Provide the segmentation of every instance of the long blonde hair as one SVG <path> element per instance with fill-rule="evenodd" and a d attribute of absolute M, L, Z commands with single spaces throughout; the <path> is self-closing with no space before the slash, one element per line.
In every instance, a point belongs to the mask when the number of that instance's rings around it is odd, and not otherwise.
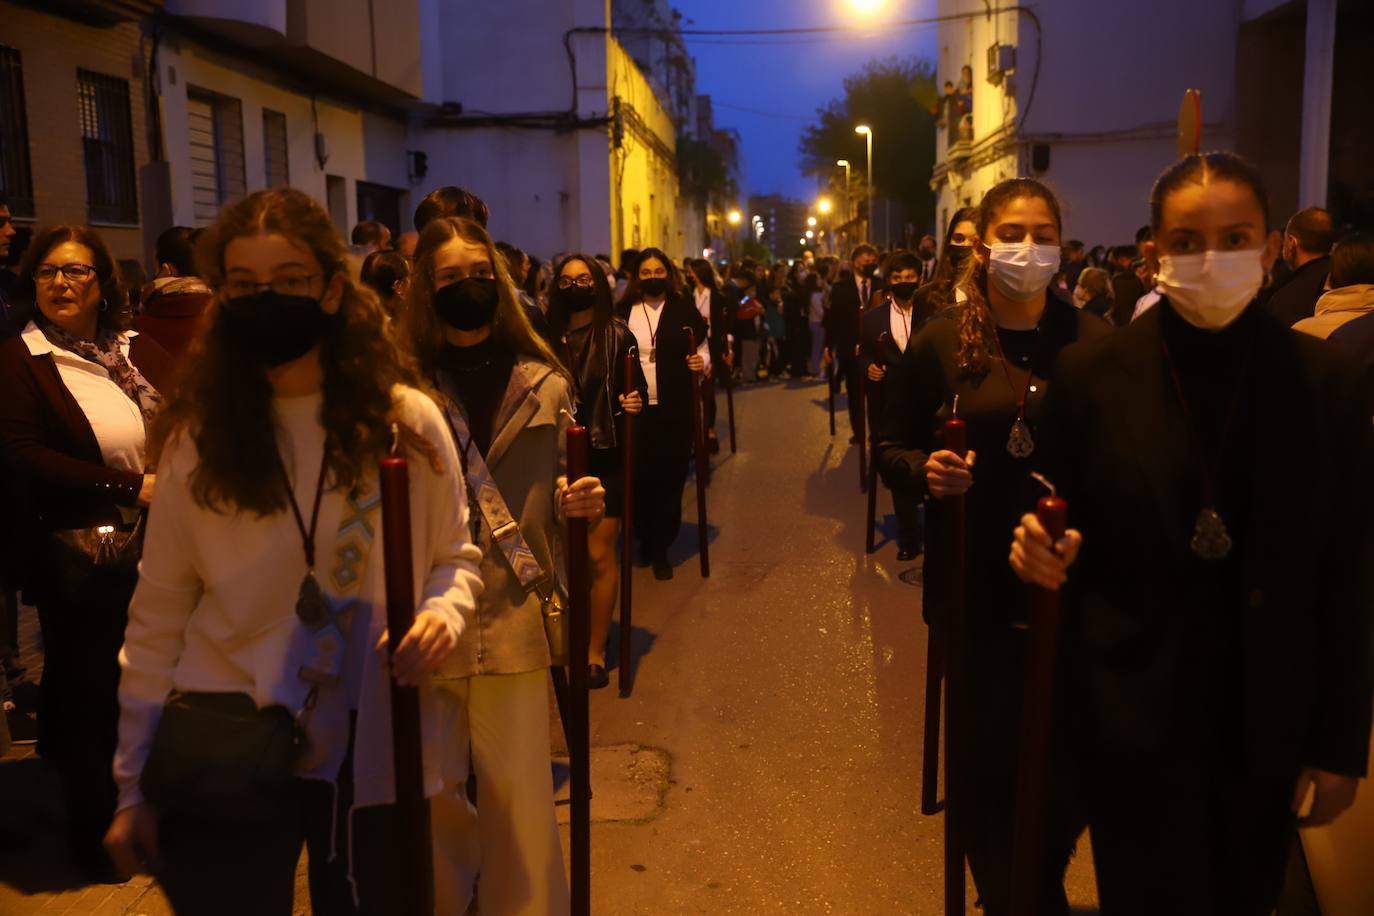
<path fill-rule="evenodd" d="M 454 240 L 461 240 L 483 247 L 490 261 L 497 282 L 498 304 L 491 328 L 491 336 L 512 352 L 541 361 L 566 376 L 561 362 L 544 340 L 534 331 L 502 258 L 489 234 L 479 223 L 463 217 L 446 217 L 433 220 L 426 225 L 416 246 L 413 272 L 399 335 L 415 356 L 426 376 L 433 376 L 445 338 L 445 326 L 433 307 L 436 254 L 443 246 Z"/>

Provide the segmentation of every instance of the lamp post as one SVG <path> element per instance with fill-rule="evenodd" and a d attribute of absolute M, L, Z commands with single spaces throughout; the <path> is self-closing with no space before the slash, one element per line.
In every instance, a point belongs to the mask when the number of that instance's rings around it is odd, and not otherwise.
<path fill-rule="evenodd" d="M 728 256 L 732 262 L 738 260 L 739 240 L 739 227 L 742 221 L 742 212 L 736 208 L 733 208 L 727 212 L 727 220 L 731 228 L 729 235 Z"/>
<path fill-rule="evenodd" d="M 858 125 L 855 129 L 856 133 L 864 135 L 866 139 L 867 165 L 867 216 L 865 222 L 865 228 L 864 239 L 871 244 L 873 235 L 874 209 L 873 143 L 873 131 L 869 125 Z"/>

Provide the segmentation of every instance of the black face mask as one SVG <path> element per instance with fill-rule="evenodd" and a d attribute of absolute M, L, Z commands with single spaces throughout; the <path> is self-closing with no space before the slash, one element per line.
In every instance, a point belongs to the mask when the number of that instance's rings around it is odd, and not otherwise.
<path fill-rule="evenodd" d="M 435 310 L 441 319 L 454 328 L 465 331 L 475 331 L 490 323 L 495 315 L 499 299 L 497 281 L 493 278 L 481 278 L 469 277 L 435 290 L 433 301 Z"/>
<path fill-rule="evenodd" d="M 918 289 L 920 284 L 916 282 L 902 282 L 892 284 L 889 289 L 894 298 L 905 302 L 910 300 Z"/>
<path fill-rule="evenodd" d="M 667 278 L 650 278 L 640 280 L 640 288 L 646 298 L 655 299 L 665 296 L 668 290 L 668 282 Z"/>
<path fill-rule="evenodd" d="M 919 253 L 922 260 L 930 260 L 935 257 L 935 253 L 933 249 L 925 248 L 920 248 Z"/>
<path fill-rule="evenodd" d="M 963 246 L 951 245 L 946 248 L 946 255 L 952 267 L 957 271 L 962 267 L 972 253 L 973 249 L 972 246 Z"/>
<path fill-rule="evenodd" d="M 877 263 L 867 263 L 859 270 L 864 277 L 871 277 L 876 273 L 877 267 Z"/>
<path fill-rule="evenodd" d="M 227 337 L 243 358 L 268 368 L 284 365 L 303 356 L 319 344 L 326 331 L 337 318 L 322 311 L 319 300 L 308 296 L 284 295 L 268 289 L 255 294 L 226 300 L 221 310 L 221 321 Z"/>
<path fill-rule="evenodd" d="M 597 298 L 597 293 L 594 287 L 583 287 L 574 285 L 565 289 L 559 288 L 555 292 L 558 303 L 570 312 L 583 312 L 593 307 Z"/>

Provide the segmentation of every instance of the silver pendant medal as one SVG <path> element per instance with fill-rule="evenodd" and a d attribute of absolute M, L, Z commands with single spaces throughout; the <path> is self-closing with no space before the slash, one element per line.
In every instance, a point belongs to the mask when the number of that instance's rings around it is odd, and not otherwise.
<path fill-rule="evenodd" d="M 1215 508 L 1208 506 L 1199 511 L 1190 545 L 1192 552 L 1197 556 L 1206 560 L 1218 560 L 1226 558 L 1232 550 L 1233 543 L 1224 520 Z"/>
<path fill-rule="evenodd" d="M 1022 417 L 1018 417 L 1011 429 L 1006 447 L 1009 454 L 1018 459 L 1028 458 L 1034 453 L 1035 443 L 1029 426 Z"/>

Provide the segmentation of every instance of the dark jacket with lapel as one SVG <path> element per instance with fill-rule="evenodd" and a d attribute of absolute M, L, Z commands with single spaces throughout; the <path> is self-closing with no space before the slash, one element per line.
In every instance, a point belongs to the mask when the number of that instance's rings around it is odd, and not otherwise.
<path fill-rule="evenodd" d="M 860 302 L 859 289 L 853 272 L 843 272 L 831 290 L 824 320 L 826 346 L 839 355 L 852 354 L 859 337 L 860 316 L 866 304 Z M 870 291 L 877 286 L 877 278 L 870 278 Z"/>
<path fill-rule="evenodd" d="M 619 441 L 617 419 L 622 413 L 618 396 L 625 393 L 623 378 L 624 358 L 634 350 L 632 387 L 645 396 L 647 385 L 638 358 L 636 339 L 624 321 L 612 318 L 605 326 L 591 329 L 588 349 L 580 365 L 574 364 L 573 355 L 564 347 L 570 370 L 575 374 L 578 423 L 588 428 L 592 449 L 615 449 Z"/>
<path fill-rule="evenodd" d="M 1225 592 L 1200 587 L 1207 574 L 1188 549 L 1202 489 L 1192 430 L 1170 379 L 1162 349 L 1164 300 L 1127 328 L 1063 351 L 1045 406 L 1051 449 L 1046 470 L 1070 505 L 1070 525 L 1083 531 L 1084 546 L 1067 588 L 1061 660 L 1070 684 L 1063 693 L 1082 712 L 1094 742 L 1117 749 L 1186 747 L 1180 735 L 1234 727 L 1244 762 L 1234 774 L 1254 788 L 1290 785 L 1302 765 L 1350 775 L 1365 772 L 1371 713 L 1370 649 L 1369 420 L 1356 395 L 1354 368 L 1320 341 L 1292 332 L 1255 305 L 1239 320 L 1253 322 L 1246 391 L 1255 416 L 1251 432 L 1228 447 L 1249 478 L 1235 485 L 1236 547 Z M 1228 715 L 1207 721 L 1191 686 L 1225 655 L 1234 662 Z"/>
<path fill-rule="evenodd" d="M 1305 318 L 1309 318 L 1314 314 L 1317 301 L 1321 297 L 1330 269 L 1331 257 L 1319 257 L 1305 264 L 1290 274 L 1284 282 L 1272 291 L 1265 304 L 1265 309 L 1283 324 L 1290 327 Z"/>
<path fill-rule="evenodd" d="M 859 348 L 860 369 L 866 373 L 869 366 L 876 362 L 890 368 L 899 362 L 904 352 L 892 338 L 890 328 L 892 306 L 889 301 L 864 312 L 861 318 Z M 913 324 L 910 340 L 914 338 L 919 331 L 919 326 L 913 314 Z"/>
<path fill-rule="evenodd" d="M 685 328 L 690 328 L 699 346 L 707 331 L 706 323 L 691 300 L 682 296 L 670 296 L 665 302 L 657 328 L 656 361 L 658 406 L 675 415 L 684 417 L 689 424 L 692 415 L 693 375 L 685 361 L 692 353 Z M 621 317 L 628 320 L 630 309 L 639 307 L 637 303 L 622 309 Z M 639 344 L 641 352 L 647 352 L 652 342 L 641 340 Z"/>

